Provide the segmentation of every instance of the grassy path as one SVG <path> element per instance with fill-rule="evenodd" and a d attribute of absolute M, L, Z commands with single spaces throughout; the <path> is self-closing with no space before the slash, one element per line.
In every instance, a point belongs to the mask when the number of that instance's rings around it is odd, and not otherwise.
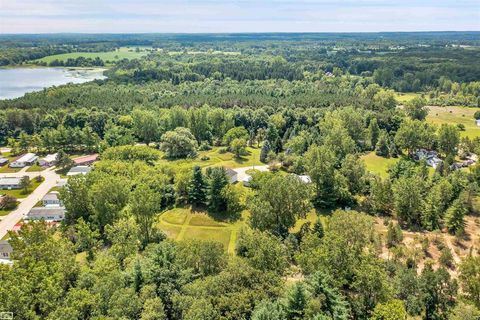
<path fill-rule="evenodd" d="M 181 227 L 181 230 L 176 239 L 178 241 L 179 241 L 183 240 L 186 230 L 189 225 L 190 222 L 192 218 L 192 215 L 188 215 L 186 219 L 184 221 Z"/>

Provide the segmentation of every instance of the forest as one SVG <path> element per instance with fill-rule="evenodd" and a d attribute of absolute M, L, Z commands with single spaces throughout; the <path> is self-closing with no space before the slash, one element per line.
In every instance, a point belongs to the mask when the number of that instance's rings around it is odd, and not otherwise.
<path fill-rule="evenodd" d="M 24 224 L 19 232 L 9 232 L 13 265 L 0 265 L 0 312 L 13 310 L 17 319 L 268 320 L 426 319 L 479 320 L 480 314 L 480 224 L 479 212 L 480 164 L 473 161 L 467 168 L 457 165 L 480 154 L 480 136 L 465 136 L 465 126 L 454 122 L 438 124 L 427 121 L 431 107 L 480 108 L 480 32 L 452 33 L 164 35 L 44 35 L 0 36 L 0 65 L 28 65 L 38 58 L 66 52 L 106 52 L 122 46 L 147 46 L 156 48 L 141 58 L 117 60 L 104 71 L 108 79 L 53 87 L 12 100 L 0 100 L 0 143 L 17 156 L 31 151 L 41 155 L 58 152 L 57 172 L 63 176 L 73 165 L 72 156 L 99 152 L 100 158 L 89 174 L 70 177 L 59 193 L 66 209 L 65 219 L 55 228 L 45 221 Z M 202 227 L 203 235 L 173 236 L 175 212 L 188 212 L 188 218 L 180 221 L 182 235 L 195 229 L 192 220 Z M 384 175 L 369 171 L 364 159 L 367 154 L 392 163 Z M 245 167 L 251 164 L 249 185 L 229 182 L 229 170 Z M 56 66 L 103 66 L 102 60 L 79 58 L 75 61 L 55 61 Z M 225 243 L 216 239 L 219 225 L 235 230 Z M 419 155 L 423 149 L 435 153 L 440 162 L 434 166 Z M 399 101 L 400 94 L 412 94 L 411 100 Z M 469 121 L 480 120 L 480 110 Z"/>

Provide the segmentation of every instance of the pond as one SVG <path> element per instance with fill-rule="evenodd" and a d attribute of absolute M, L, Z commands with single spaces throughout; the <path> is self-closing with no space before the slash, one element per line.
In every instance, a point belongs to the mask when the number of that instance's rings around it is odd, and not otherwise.
<path fill-rule="evenodd" d="M 20 97 L 27 93 L 41 90 L 48 87 L 61 85 L 69 83 L 82 83 L 98 79 L 106 79 L 103 75 L 103 69 L 82 69 L 60 68 L 8 68 L 6 69 L 0 69 L 0 99 L 11 99 Z"/>

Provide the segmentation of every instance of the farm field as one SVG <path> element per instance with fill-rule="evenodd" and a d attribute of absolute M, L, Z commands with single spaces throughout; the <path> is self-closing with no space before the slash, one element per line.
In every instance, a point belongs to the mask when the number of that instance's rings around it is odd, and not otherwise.
<path fill-rule="evenodd" d="M 408 93 L 404 93 L 396 92 L 395 95 L 395 99 L 401 104 L 402 104 L 411 100 L 417 97 L 420 97 L 422 93 L 413 93 L 415 92 Z"/>
<path fill-rule="evenodd" d="M 449 124 L 463 124 L 465 127 L 465 131 L 461 131 L 461 137 L 465 137 L 474 138 L 480 136 L 480 127 L 476 126 L 473 116 L 475 112 L 480 110 L 480 108 L 458 107 L 448 107 L 430 106 L 429 108 L 430 110 L 426 120 L 431 123 L 435 124 L 440 125 L 444 123 Z"/>
<path fill-rule="evenodd" d="M 49 63 L 57 59 L 61 61 L 64 61 L 70 58 L 75 59 L 79 57 L 91 58 L 94 59 L 98 57 L 104 61 L 115 61 L 123 59 L 133 59 L 140 58 L 148 54 L 147 48 L 150 47 L 140 48 L 139 52 L 135 52 L 135 48 L 125 47 L 121 47 L 115 51 L 103 52 L 75 52 L 63 54 L 47 56 L 40 59 L 34 61 L 40 62 L 44 62 Z"/>

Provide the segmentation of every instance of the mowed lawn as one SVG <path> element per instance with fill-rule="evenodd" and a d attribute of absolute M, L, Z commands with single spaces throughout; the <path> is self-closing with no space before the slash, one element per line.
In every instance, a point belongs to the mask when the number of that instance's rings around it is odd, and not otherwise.
<path fill-rule="evenodd" d="M 465 131 L 461 131 L 461 137 L 467 137 L 471 138 L 480 137 L 480 128 L 476 124 L 473 116 L 475 112 L 480 110 L 480 108 L 460 107 L 447 107 L 431 106 L 429 113 L 427 117 L 427 121 L 433 124 L 439 125 L 444 124 L 463 124 L 465 127 Z"/>
<path fill-rule="evenodd" d="M 183 208 L 175 208 L 167 211 L 161 214 L 158 219 L 157 227 L 166 233 L 168 237 L 177 241 L 192 239 L 215 241 L 220 242 L 228 252 L 230 254 L 234 254 L 235 250 L 235 245 L 239 231 L 245 224 L 248 218 L 248 212 L 244 211 L 241 215 L 238 220 L 230 222 L 217 220 L 204 211 L 192 211 L 190 206 Z"/>
<path fill-rule="evenodd" d="M 34 60 L 36 61 L 49 63 L 55 60 L 65 61 L 70 58 L 75 59 L 79 57 L 82 57 L 94 59 L 98 57 L 104 61 L 115 61 L 123 59 L 133 59 L 140 58 L 148 54 L 147 48 L 139 47 L 140 51 L 136 53 L 135 47 L 121 47 L 115 51 L 103 52 L 74 52 L 70 53 L 47 56 L 40 59 Z"/>
<path fill-rule="evenodd" d="M 360 157 L 365 161 L 365 163 L 367 170 L 378 175 L 383 178 L 388 176 L 387 169 L 388 171 L 389 166 L 397 162 L 400 158 L 389 158 L 381 157 L 377 155 L 373 151 Z"/>
<path fill-rule="evenodd" d="M 31 184 L 28 190 L 29 191 L 25 193 L 23 189 L 4 190 L 0 190 L 0 194 L 5 195 L 9 195 L 14 197 L 18 199 L 27 197 L 30 194 L 44 181 L 42 180 L 41 182 L 37 182 L 35 178 L 31 178 Z"/>
<path fill-rule="evenodd" d="M 206 151 L 200 151 L 197 157 L 192 159 L 178 159 L 180 160 L 163 159 L 159 160 L 158 164 L 162 164 L 175 165 L 176 169 L 190 167 L 198 165 L 203 168 L 209 167 L 220 166 L 227 168 L 247 167 L 255 165 L 255 166 L 266 165 L 260 162 L 260 148 L 255 148 L 247 147 L 245 155 L 237 159 L 232 152 L 220 152 L 221 148 L 216 147 Z"/>
<path fill-rule="evenodd" d="M 395 99 L 401 104 L 403 104 L 417 97 L 421 97 L 422 93 L 412 93 L 414 92 L 408 93 L 404 93 L 396 92 L 395 95 Z"/>

